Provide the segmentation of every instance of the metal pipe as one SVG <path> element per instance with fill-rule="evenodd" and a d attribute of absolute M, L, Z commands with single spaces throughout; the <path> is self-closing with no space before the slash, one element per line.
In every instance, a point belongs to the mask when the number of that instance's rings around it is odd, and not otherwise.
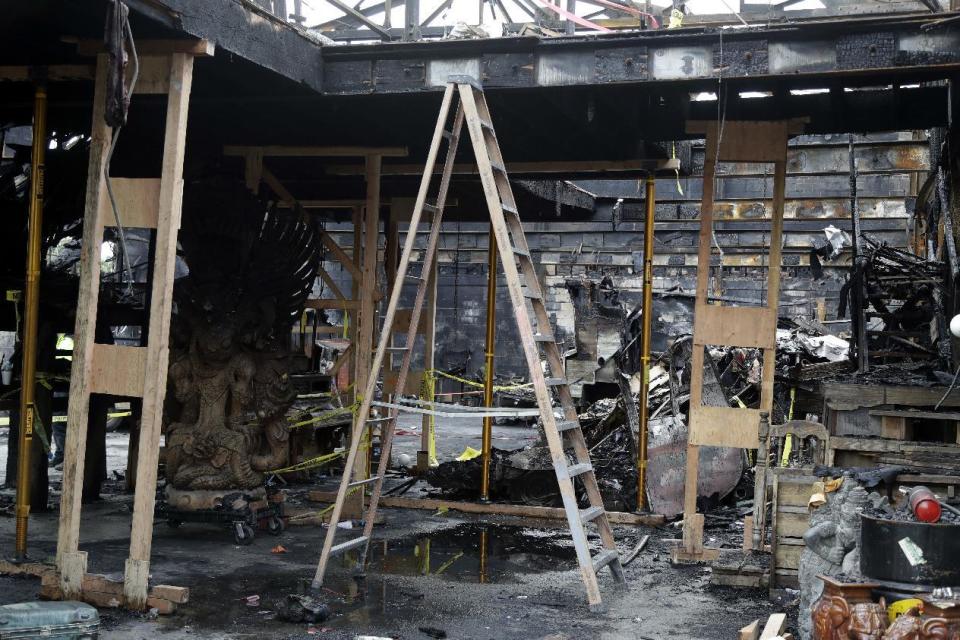
<path fill-rule="evenodd" d="M 639 428 L 637 454 L 637 511 L 643 510 L 647 507 L 645 494 L 646 482 L 649 410 L 648 402 L 653 306 L 653 272 L 655 193 L 655 177 L 648 173 L 645 192 L 646 204 L 644 231 L 644 255 L 642 318 L 641 351 L 641 383 L 639 395 Z"/>
<path fill-rule="evenodd" d="M 497 246 L 492 223 L 489 230 L 487 302 L 485 357 L 484 406 L 488 408 L 493 406 L 493 393 L 495 338 L 497 275 Z M 486 415 L 483 419 L 482 436 L 482 452 L 481 501 L 489 501 L 489 481 L 491 454 L 492 432 L 492 417 Z"/>
<path fill-rule="evenodd" d="M 18 560 L 26 559 L 28 523 L 30 507 L 30 472 L 35 411 L 34 395 L 36 374 L 36 362 L 41 254 L 41 235 L 45 165 L 47 94 L 44 86 L 37 85 L 35 95 L 31 165 L 31 180 L 27 259 L 25 285 L 25 309 L 23 331 L 19 438 L 16 502 L 16 540 L 15 553 Z"/>

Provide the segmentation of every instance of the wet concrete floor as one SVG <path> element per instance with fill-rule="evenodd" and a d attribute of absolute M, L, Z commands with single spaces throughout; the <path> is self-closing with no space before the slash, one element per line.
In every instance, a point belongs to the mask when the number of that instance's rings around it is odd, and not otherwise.
<path fill-rule="evenodd" d="M 364 579 L 356 580 L 356 555 L 335 560 L 321 595 L 332 610 L 330 619 L 315 624 L 278 621 L 274 604 L 312 579 L 326 530 L 316 526 L 291 527 L 276 538 L 261 531 L 250 546 L 236 546 L 227 530 L 210 525 L 186 524 L 175 530 L 158 521 L 154 536 L 151 583 L 189 586 L 192 598 L 173 615 L 153 619 L 117 610 L 102 610 L 103 638 L 123 640 L 162 639 L 292 638 L 351 639 L 364 635 L 401 639 L 427 639 L 441 629 L 448 638 L 495 639 L 727 639 L 749 621 L 783 609 L 783 605 L 769 602 L 765 591 L 710 587 L 708 568 L 669 566 L 669 540 L 679 535 L 678 528 L 615 527 L 620 550 L 626 554 L 645 533 L 653 535 L 647 548 L 626 570 L 629 590 L 618 589 L 606 571 L 600 581 L 606 612 L 589 612 L 571 544 L 563 523 L 499 517 L 479 519 L 456 513 L 383 509 L 385 523 L 376 527 Z M 120 579 L 128 551 L 132 496 L 116 495 L 83 508 L 81 548 L 89 553 L 89 571 Z M 31 517 L 30 554 L 36 560 L 50 559 L 55 555 L 57 515 L 55 511 Z M 438 440 L 441 460 L 456 456 L 467 445 L 478 447 L 480 426 L 466 423 L 447 428 Z M 0 604 L 35 599 L 39 580 L 0 575 Z M 521 447 L 533 434 L 528 428 L 498 427 L 496 447 Z M 111 434 L 108 448 L 110 471 L 125 467 L 125 434 Z M 14 518 L 0 516 L 0 557 L 12 556 Z M 400 452 L 418 448 L 417 424 L 411 421 L 409 434 L 400 438 Z M 247 606 L 247 596 L 259 595 L 259 606 Z M 0 501 L 10 503 L 13 493 L 0 490 Z M 338 540 L 360 534 L 344 531 Z M 270 551 L 280 543 L 286 553 Z"/>

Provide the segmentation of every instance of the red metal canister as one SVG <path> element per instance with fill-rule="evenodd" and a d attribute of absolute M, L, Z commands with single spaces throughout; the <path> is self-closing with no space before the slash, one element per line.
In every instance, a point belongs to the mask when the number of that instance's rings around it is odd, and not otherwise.
<path fill-rule="evenodd" d="M 928 488 L 923 485 L 912 488 L 908 496 L 908 500 L 911 510 L 920 522 L 934 523 L 940 520 L 942 512 L 942 508 L 934 493 Z"/>

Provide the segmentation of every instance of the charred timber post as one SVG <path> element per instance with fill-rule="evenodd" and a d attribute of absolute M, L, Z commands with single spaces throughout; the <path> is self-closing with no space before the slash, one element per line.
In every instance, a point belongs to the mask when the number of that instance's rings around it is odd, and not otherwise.
<path fill-rule="evenodd" d="M 858 207 L 857 172 L 853 134 L 848 134 L 850 200 L 853 265 L 852 282 L 851 323 L 856 339 L 856 364 L 858 372 L 865 372 L 869 369 L 863 274 L 864 266 L 862 262 L 860 217 Z"/>
<path fill-rule="evenodd" d="M 26 560 L 28 523 L 30 507 L 30 468 L 35 411 L 34 400 L 38 322 L 42 213 L 43 213 L 47 96 L 45 87 L 38 85 L 35 90 L 34 117 L 32 136 L 31 178 L 28 247 L 25 284 L 25 311 L 23 335 L 18 467 L 17 472 L 16 517 L 16 540 L 15 551 L 17 560 Z"/>
<path fill-rule="evenodd" d="M 641 350 L 641 384 L 639 396 L 639 426 L 637 456 L 637 511 L 646 509 L 645 485 L 646 481 L 649 407 L 648 406 L 649 376 L 652 335 L 653 299 L 653 267 L 655 200 L 655 179 L 653 174 L 647 174 L 645 195 L 646 205 L 644 227 L 644 257 Z"/>
<path fill-rule="evenodd" d="M 497 281 L 496 277 L 498 260 L 495 234 L 492 223 L 489 230 L 488 248 L 488 267 L 485 366 L 484 397 L 484 407 L 493 407 L 493 391 L 494 369 L 496 303 Z M 482 452 L 481 501 L 489 501 L 489 479 L 491 456 L 492 430 L 492 417 L 486 415 L 483 419 L 482 434 Z"/>

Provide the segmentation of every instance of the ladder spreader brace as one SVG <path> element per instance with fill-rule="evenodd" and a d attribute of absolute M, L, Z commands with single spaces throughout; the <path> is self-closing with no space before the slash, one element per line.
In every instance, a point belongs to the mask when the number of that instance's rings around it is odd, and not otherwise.
<path fill-rule="evenodd" d="M 568 383 L 565 378 L 563 357 L 554 337 L 539 282 L 523 230 L 482 87 L 472 77 L 450 76 L 446 87 L 395 280 L 385 315 L 382 337 L 391 335 L 403 285 L 418 283 L 395 389 L 404 390 L 427 288 L 427 278 L 436 257 L 443 212 L 463 123 L 467 125 L 525 356 L 591 610 L 602 609 L 597 573 L 608 566 L 616 583 L 625 584 L 625 577 Z M 331 556 L 359 548 L 358 567 L 364 567 L 388 464 L 399 408 L 389 409 L 389 420 L 378 423 L 382 430 L 380 459 L 375 475 L 353 482 L 354 463 L 372 419 L 370 413 L 389 341 L 381 338 L 371 365 L 371 371 L 352 432 L 349 451 L 312 587 L 321 588 Z M 333 545 L 347 495 L 367 487 L 372 488 L 362 536 Z M 434 214 L 419 276 L 408 274 L 417 229 L 425 210 Z M 440 149 L 445 140 L 447 147 L 435 202 L 427 201 Z M 592 522 L 598 528 L 603 550 L 592 556 L 587 540 L 586 526 Z M 580 510 L 573 480 L 582 481 L 590 506 Z M 454 99 L 459 98 L 451 129 L 446 129 Z M 568 448 L 575 462 L 568 463 Z M 553 406 L 553 396 L 560 402 L 558 408 Z"/>

